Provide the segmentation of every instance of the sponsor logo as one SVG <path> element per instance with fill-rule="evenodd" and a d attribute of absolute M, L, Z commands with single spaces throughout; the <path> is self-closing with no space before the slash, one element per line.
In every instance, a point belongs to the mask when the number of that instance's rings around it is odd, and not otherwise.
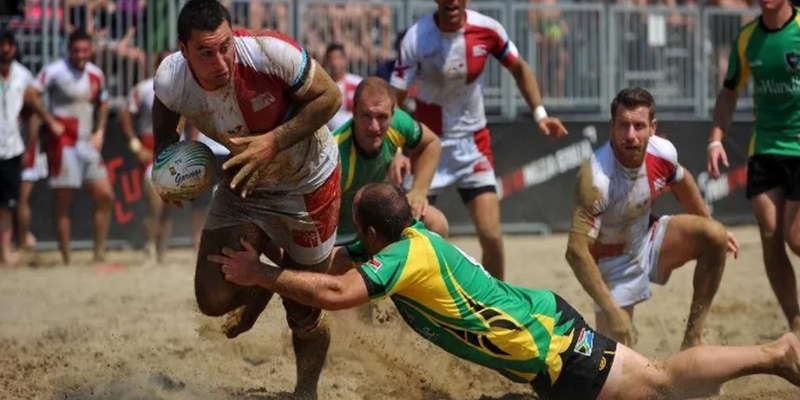
<path fill-rule="evenodd" d="M 378 270 L 382 265 L 383 264 L 379 261 L 373 258 L 368 261 L 368 263 L 373 270 Z"/>
<path fill-rule="evenodd" d="M 185 181 L 196 178 L 203 174 L 203 168 L 198 168 L 183 174 L 179 173 L 175 176 L 175 181 L 177 185 L 181 185 Z M 172 171 L 172 167 L 171 168 Z"/>
<path fill-rule="evenodd" d="M 798 53 L 792 50 L 792 51 L 785 52 L 784 57 L 788 67 L 787 70 L 793 73 L 798 73 L 798 65 L 800 62 L 800 58 L 798 55 Z"/>
<path fill-rule="evenodd" d="M 749 66 L 752 68 L 759 67 L 763 64 L 761 60 L 754 60 L 749 62 Z"/>
<path fill-rule="evenodd" d="M 800 95 L 800 76 L 793 76 L 788 80 L 768 79 L 758 80 L 754 81 L 756 93 L 760 94 L 781 95 Z M 797 72 L 796 70 L 791 72 Z"/>
<path fill-rule="evenodd" d="M 292 234 L 294 242 L 299 245 L 306 248 L 312 248 L 320 246 L 322 242 L 319 235 L 316 231 L 292 231 Z"/>
<path fill-rule="evenodd" d="M 594 332 L 582 328 L 580 335 L 574 349 L 574 352 L 583 355 L 587 357 L 591 357 L 593 346 L 593 342 Z"/>
<path fill-rule="evenodd" d="M 485 45 L 483 44 L 477 44 L 479 45 L 474 45 L 472 48 L 472 55 L 475 57 L 485 57 L 488 53 L 488 52 Z"/>

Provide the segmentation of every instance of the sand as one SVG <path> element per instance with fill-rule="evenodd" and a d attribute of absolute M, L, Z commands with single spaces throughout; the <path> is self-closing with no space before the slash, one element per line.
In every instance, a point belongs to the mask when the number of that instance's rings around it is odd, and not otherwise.
<path fill-rule="evenodd" d="M 88 262 L 89 253 L 76 253 L 74 266 L 59 266 L 55 252 L 36 255 L 37 267 L 0 271 L 0 399 L 150 400 L 155 399 L 282 399 L 295 383 L 294 358 L 281 304 L 275 298 L 252 330 L 231 341 L 219 332 L 221 320 L 200 315 L 195 308 L 193 293 L 194 254 L 188 249 L 175 249 L 164 266 L 143 268 L 137 251 L 117 251 L 108 255 L 118 266 L 95 266 Z M 353 310 L 332 313 L 332 345 L 320 385 L 321 400 L 446 399 L 535 399 L 527 385 L 512 384 L 494 372 L 457 359 L 422 340 L 401 322 L 389 301 L 377 303 L 377 317 L 371 322 L 361 320 Z M 707 338 L 710 343 L 736 345 L 760 343 L 778 338 L 787 328 L 765 276 L 757 231 L 753 226 L 734 229 L 742 244 L 740 259 L 730 261 L 708 322 Z M 592 321 L 590 298 L 584 294 L 563 258 L 566 236 L 557 235 L 549 237 L 513 236 L 507 238 L 508 280 L 516 285 L 554 289 Z M 634 324 L 639 334 L 638 351 L 650 357 L 666 357 L 679 349 L 690 299 L 693 264 L 676 271 L 666 287 L 655 287 L 653 299 L 636 308 Z M 779 378 L 759 376 L 727 383 L 720 399 L 799 399 L 800 391 Z M 475 238 L 459 238 L 454 241 L 472 255 L 480 254 Z"/>

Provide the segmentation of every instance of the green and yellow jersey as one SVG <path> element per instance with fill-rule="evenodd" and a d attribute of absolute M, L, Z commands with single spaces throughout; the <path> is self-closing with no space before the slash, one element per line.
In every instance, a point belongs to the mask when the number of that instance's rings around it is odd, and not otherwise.
<path fill-rule="evenodd" d="M 513 286 L 494 278 L 476 261 L 461 250 L 436 234 L 425 229 L 420 221 L 405 229 L 400 240 L 392 244 L 370 259 L 366 259 L 361 242 L 349 246 L 348 250 L 355 261 L 364 263 L 358 269 L 366 283 L 371 299 L 390 297 L 405 320 L 415 331 L 451 354 L 497 371 L 515 382 L 533 382 L 537 375 L 551 384 L 555 383 L 561 373 L 564 362 L 561 355 L 571 347 L 577 315 L 569 312 L 561 313 L 555 294 L 546 290 L 532 290 Z"/>
<path fill-rule="evenodd" d="M 746 87 L 748 79 L 752 75 L 754 85 L 755 123 L 749 151 L 750 155 L 761 154 L 773 154 L 791 156 L 800 156 L 800 17 L 795 9 L 792 17 L 784 26 L 777 30 L 770 30 L 761 22 L 761 18 L 752 21 L 741 29 L 731 51 L 725 83 L 725 88 L 740 91 Z"/>
<path fill-rule="evenodd" d="M 355 138 L 353 123 L 353 118 L 337 129 L 333 134 L 339 147 L 340 161 L 342 170 L 341 179 L 342 194 L 337 239 L 338 244 L 353 242 L 356 238 L 356 234 L 352 219 L 352 207 L 356 192 L 366 184 L 385 180 L 389 168 L 397 150 L 401 148 L 412 149 L 418 145 L 422 136 L 421 125 L 407 113 L 399 109 L 396 109 L 380 150 L 376 155 L 368 156 L 361 151 Z"/>

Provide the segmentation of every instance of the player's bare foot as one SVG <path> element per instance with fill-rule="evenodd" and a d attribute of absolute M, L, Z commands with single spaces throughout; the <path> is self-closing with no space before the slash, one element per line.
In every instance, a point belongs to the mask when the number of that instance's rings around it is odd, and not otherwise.
<path fill-rule="evenodd" d="M 35 247 L 37 243 L 36 237 L 30 232 L 28 232 L 25 240 L 22 247 L 26 248 L 27 249 L 31 249 Z"/>
<path fill-rule="evenodd" d="M 774 355 L 777 368 L 777 374 L 796 386 L 800 387 L 800 339 L 792 333 L 785 333 L 782 337 L 766 346 L 767 351 Z"/>

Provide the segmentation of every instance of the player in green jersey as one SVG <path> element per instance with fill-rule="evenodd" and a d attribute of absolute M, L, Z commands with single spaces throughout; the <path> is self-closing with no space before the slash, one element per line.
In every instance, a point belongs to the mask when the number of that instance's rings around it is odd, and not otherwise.
<path fill-rule="evenodd" d="M 767 275 L 792 331 L 800 335 L 800 308 L 794 271 L 786 251 L 786 243 L 795 254 L 800 255 L 800 16 L 788 0 L 760 0 L 762 15 L 742 28 L 734 43 L 724 86 L 718 95 L 714 115 L 714 123 L 708 147 L 708 172 L 715 178 L 720 177 L 719 162 L 728 167 L 727 155 L 721 142 L 731 123 L 739 92 L 746 87 L 749 77 L 753 78 L 756 115 L 749 151 L 746 195 L 751 203 L 760 229 L 764 260 Z"/>
<path fill-rule="evenodd" d="M 415 161 L 416 170 L 412 187 L 407 196 L 412 208 L 414 218 L 422 220 L 429 229 L 446 237 L 448 233 L 447 220 L 440 211 L 428 203 L 427 194 L 437 166 L 441 149 L 439 139 L 432 131 L 395 105 L 394 92 L 385 81 L 377 77 L 368 77 L 360 82 L 354 93 L 354 117 L 342 125 L 333 133 L 339 147 L 341 174 L 342 199 L 336 245 L 350 244 L 356 240 L 356 234 L 351 215 L 353 200 L 357 191 L 365 184 L 385 180 L 395 154 L 400 150 L 407 150 Z"/>
<path fill-rule="evenodd" d="M 530 383 L 542 399 L 561 400 L 611 400 L 680 399 L 702 397 L 716 393 L 725 381 L 752 374 L 774 374 L 800 387 L 800 339 L 789 333 L 769 344 L 744 347 L 698 346 L 661 361 L 651 360 L 595 332 L 569 304 L 551 291 L 529 289 L 513 286 L 493 277 L 474 259 L 412 218 L 411 209 L 400 187 L 390 182 L 366 184 L 356 195 L 353 214 L 359 242 L 348 247 L 349 259 L 337 258 L 342 263 L 361 262 L 353 268 L 341 268 L 343 273 L 334 275 L 282 269 L 273 264 L 262 264 L 254 247 L 242 239 L 243 252 L 226 247 L 221 255 L 209 256 L 209 261 L 219 264 L 227 280 L 245 286 L 260 286 L 309 306 L 332 310 L 356 307 L 373 299 L 390 297 L 407 323 L 418 333 L 451 354 L 497 371 L 515 382 Z"/>

